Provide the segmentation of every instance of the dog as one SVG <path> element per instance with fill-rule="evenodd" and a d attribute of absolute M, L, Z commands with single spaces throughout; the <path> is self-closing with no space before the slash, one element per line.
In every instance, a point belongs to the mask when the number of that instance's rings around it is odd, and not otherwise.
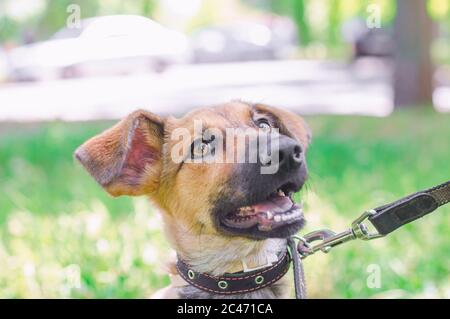
<path fill-rule="evenodd" d="M 75 151 L 75 157 L 101 186 L 112 196 L 147 196 L 161 212 L 165 235 L 182 263 L 172 266 L 169 272 L 173 278 L 172 284 L 155 294 L 156 298 L 286 298 L 290 290 L 283 275 L 287 270 L 258 288 L 248 278 L 262 282 L 264 278 L 251 277 L 253 273 L 270 275 L 286 251 L 286 238 L 298 232 L 303 226 L 305 221 L 300 205 L 294 203 L 292 195 L 303 187 L 308 175 L 305 154 L 311 139 L 311 132 L 303 118 L 289 111 L 262 104 L 254 104 L 241 101 L 232 101 L 221 105 L 196 109 L 179 118 L 171 116 L 162 117 L 144 110 L 135 111 L 110 129 L 88 140 Z M 243 130 L 259 136 L 264 133 L 271 144 L 278 144 L 271 155 L 276 154 L 278 159 L 277 170 L 270 174 L 263 174 L 260 169 L 273 165 L 259 158 L 251 163 L 230 161 L 220 162 L 191 160 L 198 158 L 204 159 L 221 149 L 248 150 L 250 143 L 231 143 Z M 226 292 L 228 283 L 238 285 L 238 281 L 219 282 L 220 289 L 208 288 L 214 278 L 232 278 L 247 279 L 243 286 L 248 288 Z M 235 133 L 225 136 L 223 145 L 214 144 L 212 133 L 207 139 L 202 135 L 207 128 L 213 128 L 219 133 L 229 129 L 237 129 Z M 194 142 L 187 147 L 179 147 L 179 140 L 172 138 L 181 131 L 190 133 Z M 186 152 L 180 151 L 181 159 L 174 160 L 173 150 L 178 147 Z M 200 121 L 203 131 L 196 132 L 194 127 Z M 179 268 L 184 265 L 189 269 L 183 274 Z"/>

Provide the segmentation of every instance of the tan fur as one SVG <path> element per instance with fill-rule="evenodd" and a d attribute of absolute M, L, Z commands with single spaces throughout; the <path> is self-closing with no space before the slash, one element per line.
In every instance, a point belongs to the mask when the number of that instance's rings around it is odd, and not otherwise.
<path fill-rule="evenodd" d="M 204 127 L 216 127 L 222 129 L 229 127 L 238 127 L 247 128 L 252 126 L 252 112 L 268 113 L 278 121 L 281 131 L 296 139 L 306 148 L 310 139 L 310 133 L 304 121 L 293 113 L 259 104 L 253 106 L 242 102 L 232 102 L 220 106 L 195 110 L 178 119 L 173 117 L 163 118 L 145 111 L 136 111 L 110 129 L 89 140 L 76 151 L 76 157 L 105 190 L 114 196 L 127 195 L 147 195 L 161 210 L 164 223 L 164 231 L 171 245 L 179 255 L 193 266 L 195 270 L 219 275 L 225 272 L 234 272 L 242 269 L 242 258 L 252 265 L 264 264 L 267 253 L 275 253 L 285 247 L 285 240 L 277 239 L 269 239 L 257 241 L 241 237 L 227 236 L 217 231 L 211 218 L 211 199 L 219 196 L 230 176 L 234 164 L 228 163 L 199 164 L 185 163 L 180 170 L 179 165 L 171 161 L 170 152 L 175 142 L 170 139 L 171 132 L 176 128 L 185 127 L 193 134 L 193 120 L 201 120 Z M 175 296 L 172 289 L 166 290 L 161 296 Z M 141 162 L 140 153 L 145 154 L 146 160 Z M 134 150 L 137 145 L 146 149 Z M 130 167 L 128 161 L 134 161 Z"/>

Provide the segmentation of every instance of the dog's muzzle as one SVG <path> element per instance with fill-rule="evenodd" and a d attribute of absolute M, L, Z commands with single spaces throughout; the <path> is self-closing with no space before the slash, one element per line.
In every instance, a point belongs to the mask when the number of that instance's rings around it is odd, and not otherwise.
<path fill-rule="evenodd" d="M 281 135 L 277 138 L 278 149 L 276 149 L 277 155 L 277 164 L 270 161 L 242 164 L 239 168 L 229 184 L 230 192 L 218 200 L 217 208 L 214 213 L 216 217 L 216 224 L 218 228 L 228 233 L 255 238 L 265 238 L 270 237 L 285 238 L 299 230 L 304 224 L 303 210 L 302 203 L 294 203 L 293 194 L 301 189 L 306 179 L 307 173 L 306 163 L 303 150 L 300 144 L 292 138 Z M 278 169 L 272 174 L 262 174 L 260 170 L 262 166 L 278 165 Z M 241 194 L 239 199 L 236 194 Z"/>

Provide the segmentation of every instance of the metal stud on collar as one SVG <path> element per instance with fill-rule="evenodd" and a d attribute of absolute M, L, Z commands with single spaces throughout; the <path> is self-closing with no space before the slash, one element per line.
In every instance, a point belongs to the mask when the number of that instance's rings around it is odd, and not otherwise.
<path fill-rule="evenodd" d="M 260 275 L 255 278 L 255 283 L 259 285 L 263 283 L 264 281 L 264 277 Z"/>
<path fill-rule="evenodd" d="M 228 283 L 227 282 L 222 280 L 223 281 L 219 281 L 218 283 L 218 287 L 221 289 L 226 289 L 228 287 Z"/>
<path fill-rule="evenodd" d="M 187 274 L 189 279 L 193 280 L 195 277 L 195 272 L 193 270 L 189 269 Z"/>

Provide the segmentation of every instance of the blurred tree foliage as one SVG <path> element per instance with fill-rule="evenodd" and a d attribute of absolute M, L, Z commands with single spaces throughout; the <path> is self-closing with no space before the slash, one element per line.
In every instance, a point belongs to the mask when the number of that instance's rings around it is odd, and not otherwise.
<path fill-rule="evenodd" d="M 305 1 L 303 0 L 292 0 L 292 15 L 296 23 L 298 30 L 298 34 L 300 39 L 300 43 L 302 43 L 306 45 L 309 44 L 310 40 L 310 30 L 309 25 L 307 22 L 305 9 Z"/>

